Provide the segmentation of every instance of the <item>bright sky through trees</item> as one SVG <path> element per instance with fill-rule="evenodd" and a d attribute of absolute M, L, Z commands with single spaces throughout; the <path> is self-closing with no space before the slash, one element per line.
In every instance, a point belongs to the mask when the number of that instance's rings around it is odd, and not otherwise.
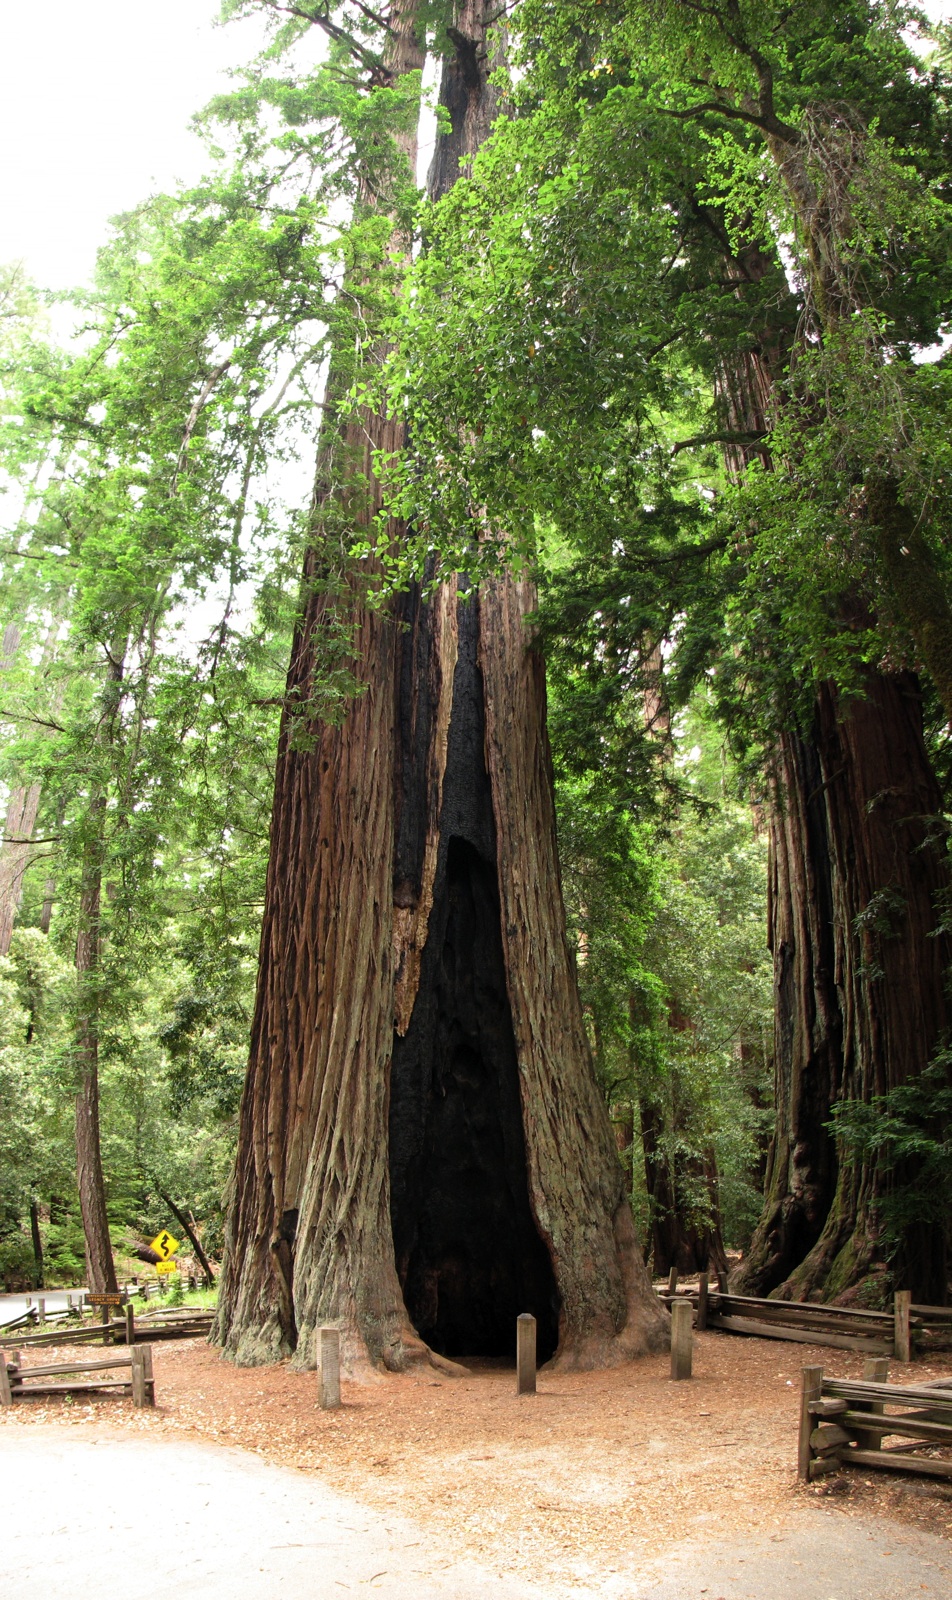
<path fill-rule="evenodd" d="M 42 7 L 0 5 L 0 261 L 23 259 L 30 275 L 43 286 L 66 289 L 88 278 L 109 217 L 136 204 L 149 192 L 196 179 L 207 162 L 200 140 L 189 130 L 189 119 L 225 82 L 223 72 L 250 59 L 262 32 L 257 20 L 216 28 L 219 0 L 80 0 L 44 0 Z"/>

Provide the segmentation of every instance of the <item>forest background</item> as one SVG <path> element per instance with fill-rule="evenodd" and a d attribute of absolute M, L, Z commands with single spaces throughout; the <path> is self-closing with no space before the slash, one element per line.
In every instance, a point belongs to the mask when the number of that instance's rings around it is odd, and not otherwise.
<path fill-rule="evenodd" d="M 377 22 L 361 7 L 230 5 L 271 25 L 262 53 L 202 115 L 208 174 L 192 188 L 150 198 L 115 221 L 89 290 L 51 298 L 12 263 L 2 282 L 4 524 L 2 694 L 7 812 L 0 866 L 0 1272 L 10 1285 L 84 1277 L 80 1196 L 99 1128 L 112 1244 L 120 1255 L 186 1211 L 217 1255 L 253 1002 L 275 749 L 304 547 L 313 536 L 306 495 L 331 346 L 352 343 L 351 403 L 383 389 L 411 418 L 412 450 L 379 468 L 418 537 L 389 552 L 379 601 L 433 564 L 490 572 L 502 556 L 530 564 L 540 580 L 565 899 L 592 1048 L 654 1270 L 698 1265 L 749 1244 L 764 1203 L 778 1051 L 767 892 L 769 840 L 787 811 L 777 744 L 812 732 L 819 693 L 877 702 L 870 671 L 923 682 L 931 841 L 939 836 L 949 769 L 944 664 L 862 531 L 868 457 L 926 521 L 933 582 L 944 589 L 948 125 L 945 37 L 894 6 L 806 7 L 800 24 L 730 6 L 669 8 L 687 31 L 660 28 L 650 6 L 524 4 L 512 11 L 511 115 L 450 203 L 436 212 L 395 172 L 392 133 L 418 112 L 419 84 L 379 90 Z M 738 118 L 724 22 L 736 14 L 746 29 L 769 27 L 822 179 L 831 142 L 846 180 L 833 281 L 800 262 L 817 244 L 765 168 L 757 111 Z M 942 1231 L 952 1195 L 945 1068 L 922 1057 L 924 1107 L 885 1101 L 875 1079 L 857 1096 L 878 1122 L 841 1124 L 840 1147 L 873 1148 L 887 1122 L 936 1177 L 923 1215 Z M 309 712 L 339 718 L 359 690 L 345 615 L 325 632 Z M 410 275 L 390 257 L 379 219 L 354 214 L 355 173 L 370 167 L 422 240 Z M 857 1280 L 874 1297 L 907 1227 L 901 1181 L 868 1220 L 877 1244 Z M 892 940 L 900 889 L 882 880 L 847 917 L 848 933 Z M 347 526 L 322 527 L 329 594 L 365 555 Z M 770 348 L 776 366 L 756 417 L 738 403 L 737 372 Z M 477 552 L 459 542 L 472 503 L 486 507 L 501 543 Z M 697 91 L 699 51 L 712 98 L 702 117 L 686 117 L 677 90 Z M 431 47 L 440 49 L 448 18 L 432 6 Z M 383 329 L 392 353 L 382 370 L 374 358 Z M 832 321 L 817 289 L 844 299 Z M 57 337 L 69 304 L 77 331 Z"/>

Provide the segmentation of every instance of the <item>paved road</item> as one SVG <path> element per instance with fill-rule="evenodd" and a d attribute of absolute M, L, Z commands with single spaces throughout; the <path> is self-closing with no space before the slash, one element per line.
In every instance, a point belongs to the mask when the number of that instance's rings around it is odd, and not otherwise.
<path fill-rule="evenodd" d="M 47 1312 L 65 1310 L 67 1305 L 67 1291 L 37 1291 L 28 1296 L 23 1294 L 0 1294 L 0 1326 L 26 1312 L 28 1300 L 35 1306 L 40 1294 L 44 1298 Z M 74 1295 L 80 1291 L 74 1290 L 70 1293 Z"/>
<path fill-rule="evenodd" d="M 272 1466 L 243 1451 L 194 1443 L 55 1425 L 0 1431 L 0 1502 L 4 1532 L 0 1545 L 0 1598 L 14 1600 L 31 1578 L 42 1578 L 44 1593 L 76 1600 L 100 1600 L 105 1590 L 132 1585 L 138 1600 L 167 1600 L 174 1587 L 216 1600 L 342 1600 L 342 1591 L 382 1595 L 387 1600 L 566 1600 L 592 1594 L 612 1600 L 788 1600 L 947 1600 L 952 1590 L 952 1545 L 895 1524 L 878 1525 L 819 1507 L 796 1511 L 772 1539 L 691 1541 L 673 1555 L 636 1570 L 616 1571 L 588 1584 L 534 1586 L 459 1562 L 436 1540 L 399 1516 L 383 1517 L 325 1487 L 318 1477 Z"/>

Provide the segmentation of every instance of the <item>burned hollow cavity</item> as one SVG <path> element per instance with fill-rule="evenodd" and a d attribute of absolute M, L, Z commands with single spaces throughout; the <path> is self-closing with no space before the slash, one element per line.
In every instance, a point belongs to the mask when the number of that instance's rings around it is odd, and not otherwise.
<path fill-rule="evenodd" d="M 506 1356 L 514 1353 L 516 1316 L 528 1310 L 537 1317 L 540 1361 L 554 1354 L 558 1341 L 559 1298 L 552 1265 L 531 1210 L 514 1032 L 507 988 L 501 929 L 491 788 L 485 762 L 483 685 L 477 659 L 479 605 L 476 599 L 458 602 L 459 648 L 454 680 L 433 903 L 414 1007 L 405 1037 L 394 1035 L 389 1130 L 392 1223 L 397 1268 L 408 1313 L 424 1341 L 446 1356 Z M 418 887 L 424 838 L 421 828 L 423 760 L 428 735 L 418 703 L 401 717 L 398 771 L 400 794 L 395 881 L 397 893 L 411 893 Z M 405 684 L 429 648 L 428 608 L 414 596 L 403 639 Z"/>

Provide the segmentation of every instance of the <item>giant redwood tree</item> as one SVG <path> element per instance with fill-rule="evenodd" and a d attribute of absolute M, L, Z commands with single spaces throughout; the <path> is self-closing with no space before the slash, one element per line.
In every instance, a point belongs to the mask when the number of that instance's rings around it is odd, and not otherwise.
<path fill-rule="evenodd" d="M 949 572 L 943 539 L 946 376 L 909 359 L 948 316 L 948 281 L 922 208 L 948 179 L 948 86 L 913 56 L 892 15 L 865 3 L 792 9 L 732 0 L 666 5 L 630 0 L 603 6 L 526 0 L 518 13 L 532 37 L 519 121 L 483 184 L 484 213 L 460 207 L 442 261 L 458 310 L 433 325 L 472 354 L 464 373 L 449 371 L 434 337 L 417 377 L 437 461 L 448 453 L 440 415 L 457 404 L 473 430 L 463 470 L 495 514 L 509 499 L 556 526 L 578 562 L 551 585 L 550 621 L 589 653 L 584 670 L 613 714 L 644 680 L 642 640 L 677 639 L 668 675 L 684 693 L 706 671 L 725 721 L 748 750 L 764 750 L 774 797 L 772 939 L 776 966 L 778 1106 L 766 1208 L 743 1274 L 745 1288 L 832 1297 L 884 1263 L 921 1298 L 945 1299 L 944 1242 L 913 1220 L 894 1241 L 884 1227 L 893 1200 L 911 1177 L 828 1127 L 908 1089 L 941 1049 L 948 1024 L 942 915 L 948 867 L 933 821 L 942 805 L 922 734 L 918 674 L 929 673 L 948 713 L 942 666 Z M 701 423 L 686 438 L 681 386 L 685 359 L 706 387 Z M 788 222 L 798 269 L 787 282 L 774 245 L 778 216 Z M 611 759 L 611 737 L 600 724 L 601 759 Z M 479 276 L 489 231 L 492 272 Z"/>
<path fill-rule="evenodd" d="M 595 1082 L 564 928 L 546 728 L 544 667 L 526 623 L 536 601 L 529 581 L 503 575 L 471 588 L 463 577 L 408 591 L 388 609 L 365 603 L 375 558 L 348 576 L 354 674 L 365 687 L 336 722 L 310 713 L 324 630 L 339 627 L 341 588 L 324 582 L 322 534 L 330 512 L 369 527 L 379 503 L 373 460 L 406 444 L 400 420 L 365 409 L 356 421 L 329 417 L 322 440 L 312 546 L 307 561 L 280 741 L 257 999 L 223 1269 L 217 1337 L 238 1361 L 259 1363 L 294 1351 L 310 1363 L 316 1325 L 338 1324 L 349 1365 L 402 1369 L 412 1361 L 508 1351 L 519 1311 L 537 1315 L 541 1355 L 578 1368 L 622 1360 L 659 1344 L 664 1323 L 643 1268 L 607 1111 Z M 446 114 L 430 174 L 434 199 L 463 171 L 493 120 L 490 25 L 498 9 L 488 0 L 462 0 L 448 25 L 440 98 Z M 370 83 L 386 85 L 422 66 L 421 24 L 412 0 L 393 5 L 384 48 Z M 416 146 L 409 136 L 401 148 L 412 165 Z M 357 204 L 380 203 L 366 188 Z"/>

